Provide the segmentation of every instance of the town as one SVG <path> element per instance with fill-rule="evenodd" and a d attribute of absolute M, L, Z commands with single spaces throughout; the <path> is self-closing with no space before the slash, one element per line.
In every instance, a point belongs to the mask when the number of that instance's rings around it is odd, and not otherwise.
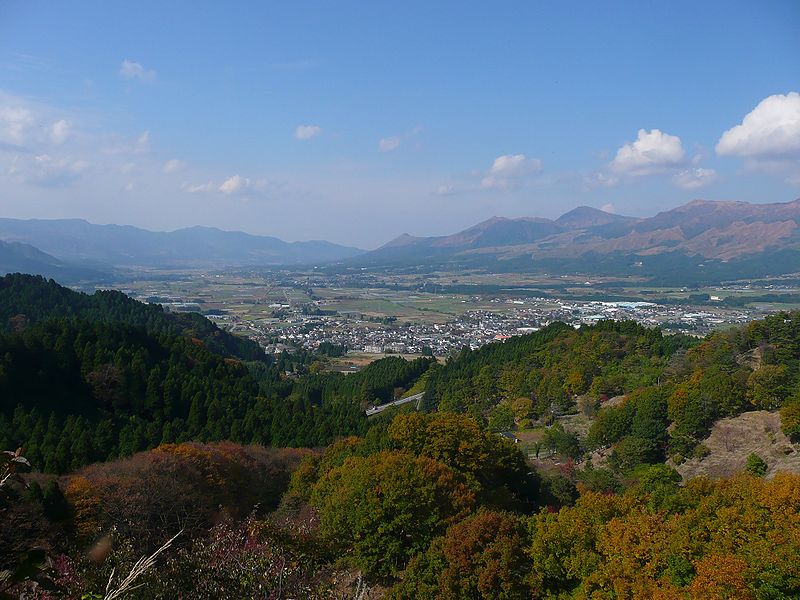
<path fill-rule="evenodd" d="M 561 277 L 536 282 L 542 287 L 516 288 L 497 285 L 480 293 L 468 293 L 482 287 L 474 282 L 453 284 L 447 276 L 414 278 L 358 273 L 329 275 L 290 272 L 254 273 L 214 273 L 196 272 L 176 278 L 164 277 L 124 283 L 119 289 L 143 301 L 160 304 L 168 311 L 201 313 L 225 330 L 254 339 L 269 353 L 293 352 L 296 348 L 314 352 L 321 346 L 374 357 L 387 354 L 449 356 L 466 346 L 475 349 L 482 345 L 533 332 L 557 320 L 578 327 L 605 319 L 632 320 L 649 327 L 659 327 L 667 334 L 679 333 L 701 337 L 714 330 L 736 326 L 792 306 L 778 302 L 759 301 L 768 293 L 785 300 L 797 297 L 798 284 L 793 280 L 732 283 L 712 288 L 645 289 L 578 277 L 566 281 Z"/>
<path fill-rule="evenodd" d="M 470 310 L 445 323 L 404 322 L 388 317 L 379 322 L 365 315 L 307 315 L 284 304 L 275 307 L 288 313 L 282 318 L 248 321 L 226 315 L 208 315 L 226 330 L 246 335 L 260 342 L 270 352 L 276 353 L 299 347 L 313 351 L 326 342 L 354 351 L 372 354 L 425 354 L 447 356 L 465 346 L 475 349 L 489 342 L 500 341 L 512 336 L 530 333 L 555 321 L 561 321 L 577 327 L 583 324 L 592 324 L 602 319 L 633 320 L 648 326 L 658 326 L 669 332 L 701 336 L 716 328 L 745 323 L 766 312 L 758 309 L 722 310 L 704 306 L 666 306 L 648 302 L 559 301 L 537 298 L 515 299 L 494 298 L 489 301 L 496 306 L 490 309 Z"/>

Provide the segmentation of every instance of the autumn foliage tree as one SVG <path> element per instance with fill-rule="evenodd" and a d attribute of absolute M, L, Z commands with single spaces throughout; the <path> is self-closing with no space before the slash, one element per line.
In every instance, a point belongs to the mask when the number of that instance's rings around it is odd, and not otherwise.
<path fill-rule="evenodd" d="M 474 500 L 472 492 L 452 469 L 432 459 L 398 451 L 388 451 L 365 457 L 352 456 L 322 477 L 314 487 L 310 502 L 319 512 L 321 532 L 331 546 L 341 551 L 357 566 L 369 574 L 379 576 L 396 575 L 412 556 L 425 550 L 435 536 L 468 512 Z"/>
<path fill-rule="evenodd" d="M 435 540 L 427 552 L 414 558 L 404 576 L 403 581 L 389 597 L 395 600 L 430 599 L 456 600 L 466 598 L 511 600 L 529 598 L 531 593 L 527 582 L 532 562 L 524 551 L 526 536 L 523 520 L 513 514 L 482 510 L 450 528 L 444 536 Z"/>
<path fill-rule="evenodd" d="M 388 430 L 389 439 L 400 449 L 441 462 L 464 476 L 468 484 L 477 494 L 480 501 L 504 508 L 531 509 L 538 504 L 539 478 L 527 465 L 523 454 L 515 445 L 495 434 L 484 430 L 475 419 L 454 413 L 436 413 L 428 415 L 413 413 L 408 415 L 399 415 L 393 421 Z"/>
<path fill-rule="evenodd" d="M 190 536 L 204 530 L 221 518 L 243 518 L 256 509 L 262 512 L 276 508 L 289 483 L 290 474 L 306 452 L 286 449 L 278 450 L 222 442 L 213 444 L 190 443 L 164 446 L 118 461 L 90 466 L 67 478 L 65 495 L 73 509 L 73 519 L 77 531 L 87 542 L 113 529 L 120 535 L 135 540 L 136 549 L 143 551 L 151 550 L 163 541 L 163 532 L 183 530 Z"/>

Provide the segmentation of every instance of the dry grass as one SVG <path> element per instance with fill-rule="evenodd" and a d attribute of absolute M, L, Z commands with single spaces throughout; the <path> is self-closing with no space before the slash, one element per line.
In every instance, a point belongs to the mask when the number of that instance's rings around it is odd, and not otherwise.
<path fill-rule="evenodd" d="M 135 581 L 149 570 L 153 568 L 159 555 L 170 547 L 176 538 L 183 532 L 179 531 L 176 535 L 171 538 L 152 554 L 149 556 L 141 557 L 135 564 L 127 576 L 118 583 L 114 584 L 115 573 L 115 569 L 112 569 L 106 588 L 106 592 L 104 596 L 104 600 L 115 600 L 122 597 L 143 586 L 143 584 L 136 584 Z"/>
<path fill-rule="evenodd" d="M 723 419 L 714 424 L 711 435 L 702 443 L 711 451 L 709 455 L 701 459 L 691 459 L 676 467 L 685 480 L 699 476 L 708 476 L 714 478 L 729 477 L 743 470 L 748 456 L 753 452 L 767 462 L 769 468 L 766 477 L 771 479 L 779 470 L 800 474 L 800 444 L 792 444 L 780 429 L 780 417 L 778 413 L 766 411 L 751 411 L 734 418 Z"/>

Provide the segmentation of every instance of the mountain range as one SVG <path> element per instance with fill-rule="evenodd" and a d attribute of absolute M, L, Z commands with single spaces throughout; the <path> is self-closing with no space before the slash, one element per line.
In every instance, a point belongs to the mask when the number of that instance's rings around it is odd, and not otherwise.
<path fill-rule="evenodd" d="M 323 241 L 286 242 L 274 237 L 260 236 L 208 227 L 192 227 L 169 232 L 155 232 L 131 226 L 109 225 L 96 225 L 80 219 L 48 220 L 0 219 L 0 240 L 30 245 L 66 264 L 90 266 L 101 269 L 111 267 L 200 267 L 304 264 L 333 262 L 360 254 L 364 251 Z M 0 263 L 0 271 L 9 271 L 5 263 Z"/>
<path fill-rule="evenodd" d="M 744 277 L 800 271 L 800 199 L 785 203 L 757 204 L 738 202 L 698 200 L 648 218 L 626 217 L 583 206 L 572 210 L 557 219 L 494 217 L 465 230 L 448 236 L 416 237 L 404 234 L 376 250 L 356 258 L 357 262 L 375 267 L 382 266 L 419 265 L 425 261 L 449 268 L 480 268 L 490 271 L 531 272 L 540 271 L 563 272 L 574 271 L 601 274 L 641 274 L 647 276 L 698 275 L 700 279 L 722 277 L 732 274 Z M 689 268 L 696 273 L 684 273 Z"/>
<path fill-rule="evenodd" d="M 586 206 L 577 207 L 554 220 L 535 217 L 512 218 L 494 217 L 450 236 L 418 237 L 405 234 L 370 252 L 322 241 L 286 242 L 276 238 L 206 227 L 194 227 L 168 232 L 154 232 L 130 226 L 92 224 L 82 220 L 28 220 L 0 219 L 0 273 L 22 271 L 65 279 L 86 278 L 117 267 L 190 268 L 339 264 L 338 268 L 473 269 L 495 272 L 589 273 L 599 275 L 635 275 L 680 283 L 755 277 L 800 271 L 800 199 L 787 203 L 754 204 L 743 202 L 698 200 L 648 218 L 636 218 L 614 214 Z"/>

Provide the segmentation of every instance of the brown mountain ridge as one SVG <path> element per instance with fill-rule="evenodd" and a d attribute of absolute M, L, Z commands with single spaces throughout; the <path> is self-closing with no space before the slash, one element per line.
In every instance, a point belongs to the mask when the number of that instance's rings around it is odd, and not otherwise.
<path fill-rule="evenodd" d="M 696 200 L 648 218 L 625 217 L 584 206 L 571 210 L 557 219 L 494 217 L 453 235 L 432 237 L 414 237 L 406 234 L 357 259 L 369 263 L 405 263 L 432 260 L 468 263 L 478 260 L 499 262 L 523 259 L 533 268 L 537 262 L 544 264 L 590 258 L 599 262 L 626 257 L 638 265 L 636 258 L 670 256 L 691 257 L 695 263 L 706 261 L 740 261 L 776 252 L 789 261 L 784 271 L 800 271 L 800 199 L 791 202 L 762 204 L 742 202 Z M 797 262 L 792 270 L 793 255 L 787 253 L 797 252 Z"/>

